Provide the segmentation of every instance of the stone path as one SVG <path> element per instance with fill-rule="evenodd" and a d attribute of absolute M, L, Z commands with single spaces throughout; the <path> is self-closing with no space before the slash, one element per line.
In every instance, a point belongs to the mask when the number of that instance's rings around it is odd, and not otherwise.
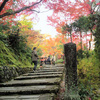
<path fill-rule="evenodd" d="M 26 74 L 24 74 L 21 76 L 20 76 L 13 80 L 5 83 L 0 83 L 0 100 L 54 100 L 56 96 L 57 92 L 58 94 L 59 88 L 61 86 L 59 86 L 62 79 L 63 74 L 64 70 L 64 66 L 60 65 L 47 65 L 41 69 L 34 72 L 35 73 L 31 72 Z"/>

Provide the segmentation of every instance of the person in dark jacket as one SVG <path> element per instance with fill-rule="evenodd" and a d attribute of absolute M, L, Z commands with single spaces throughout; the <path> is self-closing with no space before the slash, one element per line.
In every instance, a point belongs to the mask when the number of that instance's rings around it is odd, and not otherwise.
<path fill-rule="evenodd" d="M 36 47 L 34 47 L 32 53 L 32 63 L 34 63 L 34 66 L 33 71 L 35 71 L 37 66 L 38 55 L 37 54 Z"/>
<path fill-rule="evenodd" d="M 48 64 L 51 64 L 51 60 L 49 55 L 47 59 Z"/>

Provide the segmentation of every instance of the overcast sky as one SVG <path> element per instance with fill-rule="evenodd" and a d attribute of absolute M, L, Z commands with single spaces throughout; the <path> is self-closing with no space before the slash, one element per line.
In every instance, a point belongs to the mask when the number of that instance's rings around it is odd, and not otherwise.
<path fill-rule="evenodd" d="M 40 13 L 38 14 L 39 18 L 39 22 L 35 25 L 34 24 L 34 29 L 39 30 L 41 30 L 41 33 L 43 34 L 47 33 L 45 34 L 50 34 L 53 38 L 56 34 L 57 35 L 56 29 L 50 25 L 48 25 L 49 23 L 47 21 L 47 16 L 50 15 L 48 16 L 52 15 L 52 11 L 47 11 L 49 12 Z"/>

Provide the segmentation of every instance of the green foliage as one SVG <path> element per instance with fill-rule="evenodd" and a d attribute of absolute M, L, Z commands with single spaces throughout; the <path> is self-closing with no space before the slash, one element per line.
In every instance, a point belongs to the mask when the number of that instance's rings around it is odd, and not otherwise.
<path fill-rule="evenodd" d="M 9 28 L 9 23 L 6 24 L 8 25 L 4 25 L 2 24 L 4 23 L 0 24 L 0 32 L 2 32 L 4 30 L 8 30 Z"/>
<path fill-rule="evenodd" d="M 54 63 L 63 63 L 65 61 L 63 59 L 59 59 Z"/>
<path fill-rule="evenodd" d="M 73 23 L 72 24 L 73 27 L 75 31 L 82 31 L 86 32 L 90 30 L 94 36 L 95 38 L 95 50 L 97 58 L 100 60 L 100 13 L 96 13 L 94 14 L 90 14 L 88 17 L 84 16 L 81 17 Z M 81 50 L 79 51 L 81 55 L 80 54 L 81 58 L 84 58 L 82 54 L 82 51 Z"/>
<path fill-rule="evenodd" d="M 23 67 L 26 66 L 31 66 L 31 52 L 30 54 L 31 50 L 31 48 L 29 52 L 28 49 L 26 51 L 29 53 L 21 53 L 21 51 L 19 55 L 16 55 L 13 49 L 11 48 L 6 47 L 6 46 L 1 40 L 0 43 L 1 44 L 0 47 L 0 65 L 3 66 L 12 66 L 10 65 Z"/>
<path fill-rule="evenodd" d="M 87 50 L 83 50 L 81 49 L 77 51 L 77 58 L 80 59 L 87 58 L 93 54 L 93 52 Z"/>
<path fill-rule="evenodd" d="M 15 52 L 16 54 L 20 54 L 18 53 L 23 52 L 24 54 L 26 45 L 25 41 L 26 42 L 24 37 L 19 35 L 20 34 L 9 34 L 8 38 L 9 40 L 9 44 Z"/>
<path fill-rule="evenodd" d="M 64 31 L 68 31 L 70 34 L 72 30 L 72 25 L 67 25 L 66 23 L 66 25 L 62 27 L 62 34 Z"/>
<path fill-rule="evenodd" d="M 79 93 L 81 97 L 82 98 L 88 97 L 87 96 L 92 98 L 92 100 L 98 100 L 97 97 L 98 99 L 98 94 L 96 92 L 97 89 L 98 91 L 100 82 L 99 80 L 99 76 L 100 70 L 99 71 L 100 67 L 100 63 L 98 59 L 93 55 L 92 55 L 87 59 L 88 58 L 84 58 L 78 61 L 78 67 L 77 65 L 78 69 L 78 76 L 79 80 L 78 78 L 79 84 L 78 82 L 79 86 L 79 90 L 80 88 Z M 81 99 L 84 100 L 86 99 Z"/>
<path fill-rule="evenodd" d="M 6 44 L 7 45 L 8 45 L 7 36 L 7 35 L 2 33 L 1 31 L 0 34 L 0 40 Z"/>
<path fill-rule="evenodd" d="M 88 31 L 90 26 L 89 19 L 88 17 L 84 16 L 81 17 L 73 23 L 72 24 L 73 27 L 75 31 L 82 31 L 87 32 Z"/>
<path fill-rule="evenodd" d="M 96 23 L 96 30 L 94 35 L 95 37 L 95 50 L 97 58 L 100 60 L 100 15 L 95 15 Z"/>
<path fill-rule="evenodd" d="M 100 12 L 99 14 L 97 13 L 93 14 L 92 14 L 88 17 L 90 25 L 89 27 L 91 31 L 95 38 L 95 50 L 96 56 L 100 61 Z"/>
<path fill-rule="evenodd" d="M 8 49 L 2 41 L 0 41 L 0 65 L 3 66 L 12 65 L 16 65 L 17 66 L 21 64 L 20 62 L 17 62 L 15 54 L 14 54 L 12 49 Z"/>
<path fill-rule="evenodd" d="M 21 67 L 27 66 L 31 66 L 31 50 L 32 52 L 31 48 L 29 48 L 26 44 L 27 40 L 26 42 L 26 37 L 25 37 L 21 35 L 20 34 L 18 30 L 17 32 L 18 26 L 12 26 L 12 29 L 9 30 L 9 27 L 6 25 L 0 24 L 0 30 L 1 28 L 0 33 L 0 65 L 3 66 L 21 66 L 19 67 L 23 66 Z M 5 31 L 6 33 L 4 34 L 3 32 Z"/>
<path fill-rule="evenodd" d="M 31 29 L 33 26 L 33 22 L 32 21 L 27 19 L 27 15 L 26 17 L 25 15 L 20 18 L 23 20 L 19 21 L 19 22 L 21 26 L 27 26 L 24 28 L 22 29 L 26 29 L 26 27 L 29 29 Z"/>
<path fill-rule="evenodd" d="M 9 13 L 13 12 L 13 10 L 12 9 L 8 9 L 8 10 L 5 11 Z"/>
<path fill-rule="evenodd" d="M 42 50 L 41 49 L 37 49 L 37 52 L 38 56 L 42 56 L 43 54 Z"/>

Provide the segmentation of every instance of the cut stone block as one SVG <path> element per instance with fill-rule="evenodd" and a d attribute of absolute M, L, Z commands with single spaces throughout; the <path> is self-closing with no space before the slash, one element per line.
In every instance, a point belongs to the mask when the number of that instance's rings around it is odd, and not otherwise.
<path fill-rule="evenodd" d="M 58 74 L 62 74 L 64 72 L 39 72 L 41 73 L 36 72 L 34 73 L 29 73 L 22 75 L 24 76 L 28 76 L 41 75 L 48 75 L 52 74 L 53 75 Z"/>
<path fill-rule="evenodd" d="M 12 87 L 0 87 L 0 95 L 5 95 L 18 94 L 23 94 L 25 95 L 30 94 L 34 94 L 32 95 L 37 94 L 50 93 L 57 93 L 59 89 L 59 86 L 57 85 L 44 85 L 40 86 L 42 85 L 38 85 L 36 86 L 26 86 Z"/>
<path fill-rule="evenodd" d="M 52 78 L 48 79 L 47 77 L 47 79 L 45 78 L 43 79 L 37 79 L 23 80 L 14 80 L 4 83 L 0 83 L 0 87 L 4 87 L 13 86 L 26 86 L 31 85 L 29 86 L 34 85 L 49 85 L 58 84 L 56 85 L 60 84 L 61 78 Z"/>
<path fill-rule="evenodd" d="M 0 100 L 54 100 L 55 94 L 53 93 L 49 94 L 45 94 L 35 95 L 19 95 L 5 96 L 0 96 Z"/>
<path fill-rule="evenodd" d="M 52 74 L 48 75 L 41 75 L 29 76 L 20 76 L 14 79 L 15 80 L 24 80 L 33 79 L 37 79 L 40 78 L 38 79 L 43 78 L 54 78 L 61 77 L 63 75 L 61 74 L 57 74 L 53 75 L 55 74 L 51 75 Z"/>

